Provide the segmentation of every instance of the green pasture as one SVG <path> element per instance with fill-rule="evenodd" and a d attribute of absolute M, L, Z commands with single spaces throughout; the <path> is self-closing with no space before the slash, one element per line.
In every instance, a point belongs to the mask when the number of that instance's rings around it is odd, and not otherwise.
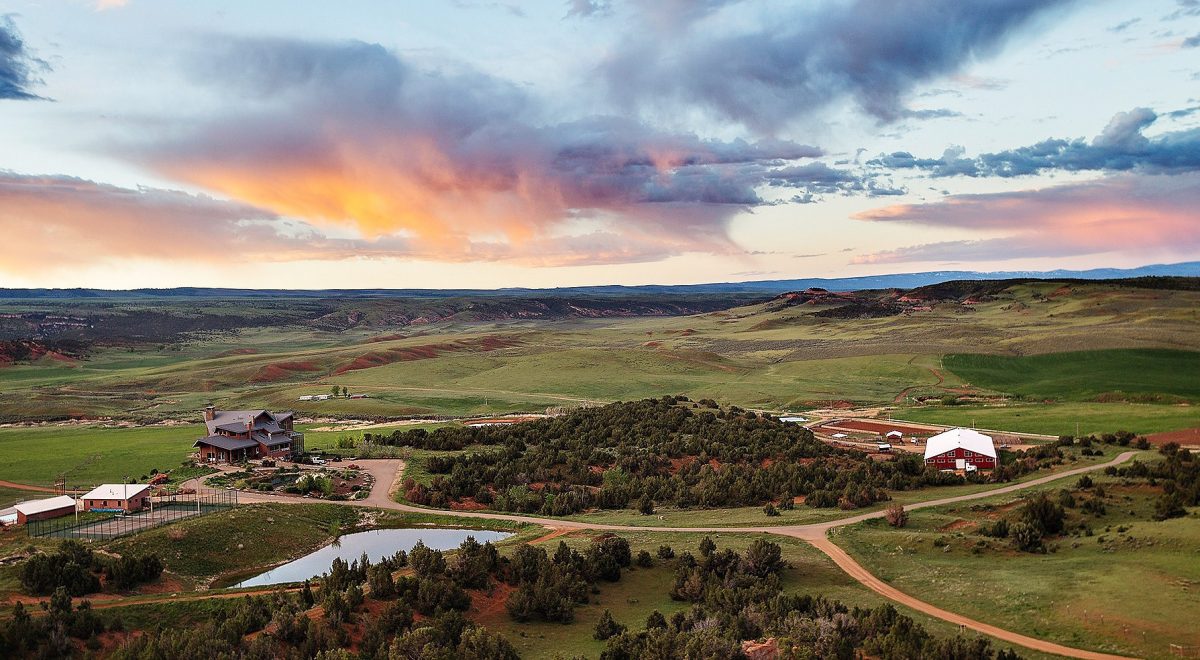
<path fill-rule="evenodd" d="M 896 419 L 952 426 L 974 426 L 988 429 L 1053 435 L 1107 433 L 1123 430 L 1144 434 L 1175 430 L 1200 426 L 1200 406 L 1120 403 L 1067 403 L 1045 404 L 1022 403 L 994 406 L 935 406 L 897 409 L 891 413 Z"/>
<path fill-rule="evenodd" d="M 68 485 L 92 485 L 104 482 L 119 482 L 125 477 L 139 479 L 154 469 L 164 471 L 177 467 L 191 453 L 194 441 L 203 434 L 203 426 L 192 425 L 116 428 L 111 427 L 56 425 L 0 428 L 0 479 L 36 485 L 50 485 L 60 475 L 65 475 Z"/>
<path fill-rule="evenodd" d="M 1168 644 L 1200 645 L 1200 630 L 1188 623 L 1200 616 L 1200 601 L 1193 592 L 1200 581 L 1200 529 L 1196 512 L 1186 518 L 1157 522 L 1150 520 L 1154 494 L 1141 487 L 1122 487 L 1116 479 L 1095 477 L 1111 494 L 1107 515 L 1091 520 L 1095 536 L 1068 536 L 1053 542 L 1054 551 L 1044 554 L 1017 553 L 1004 542 L 972 533 L 976 527 L 1019 499 L 1011 495 L 912 513 L 908 526 L 897 531 L 878 519 L 833 531 L 833 539 L 876 575 L 905 592 L 943 608 L 1033 636 L 1081 648 L 1152 658 L 1169 657 Z M 1045 488 L 1053 492 L 1075 484 L 1068 482 Z M 935 538 L 948 544 L 945 549 L 934 545 Z"/>
<path fill-rule="evenodd" d="M 1088 401 L 1102 395 L 1159 395 L 1195 400 L 1200 398 L 1200 352 L 1159 349 L 1124 349 L 1054 353 L 1024 356 L 969 354 L 950 354 L 942 359 L 945 367 L 975 387 L 1031 398 L 1070 401 Z"/>

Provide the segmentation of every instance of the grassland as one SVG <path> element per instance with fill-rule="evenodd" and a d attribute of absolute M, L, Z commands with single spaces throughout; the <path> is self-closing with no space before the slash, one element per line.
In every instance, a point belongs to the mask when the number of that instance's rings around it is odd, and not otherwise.
<path fill-rule="evenodd" d="M 598 657 L 605 644 L 591 638 L 595 625 L 605 609 L 609 609 L 617 621 L 637 630 L 643 628 L 647 616 L 656 609 L 669 617 L 673 612 L 688 608 L 688 604 L 671 600 L 668 594 L 673 584 L 674 562 L 657 560 L 652 568 L 636 568 L 623 575 L 620 583 L 602 583 L 600 593 L 588 604 L 576 609 L 575 621 L 570 624 L 548 623 L 517 623 L 508 618 L 502 607 L 473 608 L 471 615 L 485 625 L 504 634 L 517 648 L 522 657 L 533 658 L 571 657 Z M 873 607 L 886 601 L 850 578 L 823 554 L 802 541 L 772 536 L 767 538 L 783 547 L 783 556 L 792 566 L 783 572 L 784 589 L 789 593 L 820 595 L 854 606 Z M 661 544 L 669 545 L 677 552 L 687 550 L 695 554 L 704 534 L 631 532 L 619 534 L 629 541 L 634 554 L 643 549 L 653 554 Z M 901 611 L 938 635 L 952 636 L 958 633 L 957 627 L 901 607 Z M 712 536 L 720 548 L 745 549 L 758 536 L 749 534 L 720 534 Z M 592 536 L 584 531 L 544 542 L 550 553 L 561 540 L 582 550 Z M 1019 649 L 1024 658 L 1041 658 L 1045 656 Z M 996 644 L 1000 649 L 1008 645 Z"/>
<path fill-rule="evenodd" d="M 1157 349 L 1127 349 L 1121 350 L 1081 351 L 1022 356 L 971 354 L 950 354 L 943 359 L 944 366 L 975 387 L 1029 398 L 1068 401 L 1089 401 L 1105 395 L 1116 397 L 1131 395 L 1176 397 L 1190 401 L 1200 400 L 1200 380 L 1194 376 L 1200 372 L 1200 352 Z"/>
<path fill-rule="evenodd" d="M 829 306 L 758 304 L 694 316 L 553 321 L 519 320 L 429 324 L 402 336 L 384 326 L 331 332 L 301 327 L 279 327 L 193 334 L 180 343 L 134 348 L 97 348 L 88 360 L 44 360 L 2 369 L 0 419 L 23 420 L 89 415 L 139 419 L 194 419 L 197 410 L 210 401 L 224 407 L 292 409 L 310 416 L 371 417 L 489 414 L 674 393 L 713 398 L 736 405 L 782 411 L 845 401 L 862 404 L 890 403 L 898 396 L 937 395 L 964 389 L 956 357 L 943 369 L 942 355 L 984 352 L 996 356 L 1035 355 L 1092 349 L 1153 349 L 1200 350 L 1200 292 L 1138 289 L 1102 284 L 1032 283 L 1015 285 L 977 304 L 937 303 L 928 311 L 878 318 L 828 318 L 817 316 Z M 1051 358 L 1026 383 L 988 380 L 982 366 L 970 372 L 973 387 L 990 392 L 1040 392 L 1056 369 L 1081 367 L 1083 375 L 1062 387 L 1098 392 L 1161 390 L 1189 395 L 1185 377 L 1162 374 L 1174 359 L 1143 352 L 1138 360 L 1112 358 L 1087 375 L 1095 359 Z M 371 399 L 299 402 L 299 395 L 328 392 L 333 385 L 371 394 Z M 1152 367 L 1159 382 L 1128 384 L 1139 365 Z"/>
<path fill-rule="evenodd" d="M 1194 560 L 1200 549 L 1200 529 L 1195 512 L 1189 518 L 1151 522 L 1152 494 L 1143 486 L 1123 486 L 1113 479 L 1097 478 L 1119 502 L 1108 507 L 1108 514 L 1094 523 L 1096 536 L 1069 537 L 1056 544 L 1056 551 L 1043 555 L 1015 552 L 1002 543 L 971 533 L 976 526 L 1012 506 L 1013 496 L 992 498 L 975 503 L 913 512 L 908 527 L 896 531 L 880 521 L 870 521 L 834 531 L 834 540 L 878 576 L 905 592 L 939 606 L 1013 630 L 1077 647 L 1148 657 L 1169 657 L 1168 644 L 1200 645 L 1200 630 L 1186 624 L 1200 616 L 1200 602 L 1192 592 L 1200 581 L 1200 565 Z M 934 545 L 935 540 L 948 543 L 944 549 Z"/>
<path fill-rule="evenodd" d="M 1022 403 L 990 406 L 935 406 L 895 410 L 892 417 L 904 420 L 956 426 L 976 426 L 981 428 L 1050 435 L 1108 433 L 1123 430 L 1145 434 L 1200 426 L 1200 405 L 1166 405 L 1119 403 L 1073 403 L 1051 404 Z"/>

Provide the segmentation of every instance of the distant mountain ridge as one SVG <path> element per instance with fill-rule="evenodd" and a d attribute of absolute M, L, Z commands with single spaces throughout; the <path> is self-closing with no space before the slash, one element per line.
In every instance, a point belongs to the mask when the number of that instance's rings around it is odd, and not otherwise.
<path fill-rule="evenodd" d="M 1126 269 L 1104 268 L 1085 270 L 1013 271 L 935 271 L 838 278 L 807 278 L 679 285 L 604 285 L 556 288 L 448 289 L 241 289 L 194 287 L 155 289 L 110 290 L 86 288 L 54 289 L 35 288 L 31 289 L 0 288 L 0 299 L 81 299 L 96 298 L 119 299 L 256 298 L 370 298 L 405 297 L 411 298 L 510 297 L 635 296 L 639 295 L 740 293 L 771 296 L 792 291 L 820 288 L 832 291 L 851 291 L 888 288 L 909 289 L 958 280 L 1061 279 L 1099 280 L 1144 277 L 1200 277 L 1200 261 L 1171 264 L 1158 264 Z"/>

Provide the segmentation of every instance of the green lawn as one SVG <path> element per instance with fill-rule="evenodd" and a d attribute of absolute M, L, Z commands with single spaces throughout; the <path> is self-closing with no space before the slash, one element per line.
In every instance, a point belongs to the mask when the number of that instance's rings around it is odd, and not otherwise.
<path fill-rule="evenodd" d="M 983 428 L 1018 432 L 1060 435 L 1080 433 L 1084 435 L 1106 433 L 1122 430 L 1145 434 L 1200 426 L 1200 406 L 1115 403 L 1061 403 L 1057 404 L 1015 404 L 1000 406 L 935 406 L 895 410 L 891 415 L 897 419 L 955 426 L 975 426 Z"/>
<path fill-rule="evenodd" d="M 869 521 L 834 531 L 833 539 L 878 576 L 905 592 L 939 606 L 1016 631 L 1076 647 L 1147 657 L 1168 657 L 1168 643 L 1200 645 L 1200 629 L 1190 624 L 1200 616 L 1200 601 L 1193 592 L 1200 581 L 1200 519 L 1195 512 L 1189 518 L 1151 522 L 1152 495 L 1139 486 L 1124 488 L 1113 478 L 1097 478 L 1111 493 L 1107 516 L 1091 519 L 1096 536 L 1067 537 L 1057 542 L 1057 550 L 1048 554 L 1019 553 L 1002 541 L 988 540 L 972 532 L 974 525 L 998 512 L 980 507 L 983 503 L 1001 507 L 1019 498 L 1001 496 L 976 503 L 913 512 L 908 527 L 897 531 L 881 521 Z M 948 540 L 948 551 L 934 545 L 934 539 Z M 982 540 L 985 545 L 978 554 L 973 550 Z M 1050 491 L 1074 484 L 1053 484 Z"/>
<path fill-rule="evenodd" d="M 65 475 L 69 485 L 90 485 L 121 480 L 126 476 L 137 479 L 156 468 L 161 471 L 177 467 L 193 451 L 192 446 L 196 438 L 202 436 L 202 426 L 198 425 L 119 428 L 92 426 L 49 426 L 0 428 L 0 479 L 38 485 L 51 485 L 58 475 Z"/>
<path fill-rule="evenodd" d="M 1158 349 L 1124 349 L 1051 353 L 1025 356 L 969 354 L 952 354 L 944 357 L 943 362 L 946 368 L 977 388 L 1032 398 L 1072 401 L 1088 401 L 1105 394 L 1116 393 L 1127 395 L 1162 395 L 1195 401 L 1200 399 L 1200 352 Z"/>

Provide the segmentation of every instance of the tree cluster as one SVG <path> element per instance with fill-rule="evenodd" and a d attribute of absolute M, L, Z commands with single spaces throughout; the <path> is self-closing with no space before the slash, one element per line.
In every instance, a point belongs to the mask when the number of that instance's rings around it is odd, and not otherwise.
<path fill-rule="evenodd" d="M 470 499 L 498 510 L 558 516 L 590 509 L 637 508 L 647 514 L 657 505 L 688 507 L 762 506 L 803 496 L 808 506 L 857 508 L 888 499 L 887 491 L 964 483 L 963 477 L 927 468 L 919 455 L 903 454 L 888 462 L 873 461 L 863 452 L 832 447 L 816 439 L 808 429 L 734 407 L 725 410 L 702 407 L 681 397 L 666 397 L 577 410 L 559 417 L 506 426 L 417 430 L 372 437 L 373 442 L 443 450 L 483 445 L 489 450 L 425 458 L 425 468 L 435 476 L 428 485 L 408 479 L 403 486 L 407 500 L 440 507 Z M 1030 467 L 1015 463 L 1002 472 L 1005 479 L 1039 467 L 1034 458 Z"/>
<path fill-rule="evenodd" d="M 759 539 L 741 555 L 730 550 L 718 550 L 709 538 L 700 546 L 700 559 L 685 551 L 679 554 L 673 597 L 693 602 L 692 608 L 667 618 L 657 612 L 652 613 L 641 630 L 620 631 L 621 623 L 601 621 L 604 631 L 597 627 L 596 636 L 611 633 L 601 660 L 631 660 L 648 657 L 743 658 L 742 641 L 770 639 L 777 645 L 780 657 L 853 659 L 859 657 L 1015 660 L 1018 656 L 1010 650 L 995 651 L 988 640 L 981 638 L 937 638 L 889 604 L 872 609 L 851 608 L 825 598 L 784 594 L 778 577 L 784 565 L 778 545 Z"/>

